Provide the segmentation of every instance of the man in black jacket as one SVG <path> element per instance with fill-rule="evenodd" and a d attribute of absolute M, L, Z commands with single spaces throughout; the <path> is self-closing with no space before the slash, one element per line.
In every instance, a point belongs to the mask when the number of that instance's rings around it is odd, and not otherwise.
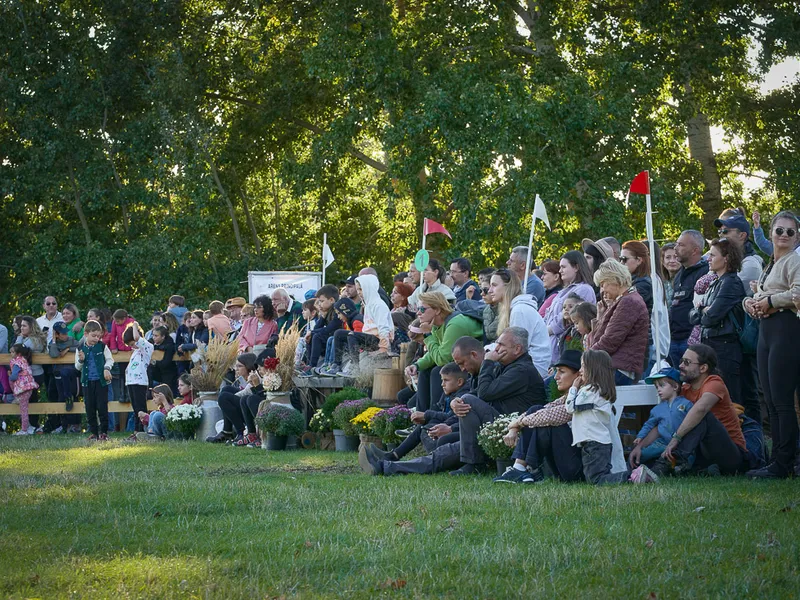
<path fill-rule="evenodd" d="M 670 322 L 671 340 L 669 358 L 673 367 L 678 368 L 681 359 L 688 346 L 688 340 L 693 327 L 689 319 L 689 314 L 693 307 L 694 291 L 695 285 L 700 278 L 708 273 L 708 263 L 702 258 L 705 241 L 701 233 L 695 230 L 684 230 L 678 238 L 675 249 L 676 255 L 682 266 L 675 277 L 673 300 L 670 310 Z"/>
<path fill-rule="evenodd" d="M 459 417 L 460 445 L 460 455 L 463 466 L 450 474 L 459 475 L 478 473 L 487 459 L 478 443 L 478 432 L 483 424 L 492 421 L 500 415 L 516 412 L 523 413 L 534 404 L 543 404 L 545 400 L 545 390 L 543 381 L 527 352 L 528 334 L 525 329 L 518 327 L 508 327 L 498 338 L 495 349 L 486 354 L 478 379 L 477 396 L 469 395 L 452 400 L 451 405 L 454 414 Z"/>

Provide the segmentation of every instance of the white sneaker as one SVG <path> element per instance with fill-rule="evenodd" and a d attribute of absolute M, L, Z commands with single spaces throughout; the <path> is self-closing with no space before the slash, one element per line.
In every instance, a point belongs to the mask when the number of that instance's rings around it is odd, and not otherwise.
<path fill-rule="evenodd" d="M 12 435 L 19 436 L 26 435 L 30 435 L 30 433 L 26 430 L 20 430 L 16 432 Z"/>
<path fill-rule="evenodd" d="M 32 435 L 40 431 L 32 426 L 29 426 L 27 430 L 27 434 L 30 435 Z"/>
<path fill-rule="evenodd" d="M 63 433 L 63 426 L 59 426 L 50 433 L 54 434 L 58 434 Z"/>
<path fill-rule="evenodd" d="M 39 434 L 43 434 L 44 432 L 43 427 L 41 426 L 39 427 L 34 429 L 34 433 Z"/>

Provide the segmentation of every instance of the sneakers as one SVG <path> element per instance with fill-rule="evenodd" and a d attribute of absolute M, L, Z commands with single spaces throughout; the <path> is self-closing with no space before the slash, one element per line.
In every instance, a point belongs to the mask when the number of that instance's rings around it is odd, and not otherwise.
<path fill-rule="evenodd" d="M 247 435 L 237 439 L 237 441 L 234 441 L 232 445 L 238 447 L 248 446 L 253 443 L 258 442 L 260 447 L 260 439 L 258 435 L 254 433 L 248 433 Z"/>
<path fill-rule="evenodd" d="M 86 438 L 88 442 L 89 441 L 98 441 L 98 439 L 99 439 L 97 435 L 92 433 Z"/>
<path fill-rule="evenodd" d="M 59 426 L 50 433 L 55 434 L 65 433 L 64 432 L 63 426 Z"/>
<path fill-rule="evenodd" d="M 539 483 L 544 481 L 544 476 L 540 469 L 535 469 L 529 472 L 528 470 L 520 471 L 512 466 L 507 468 L 503 474 L 493 479 L 493 482 L 515 483 L 532 484 Z"/>
<path fill-rule="evenodd" d="M 73 408 L 74 404 L 74 399 L 71 395 L 65 399 L 65 409 L 67 412 L 71 412 Z"/>
<path fill-rule="evenodd" d="M 80 425 L 72 425 L 68 427 L 67 433 L 75 433 L 79 434 L 83 432 Z"/>
<path fill-rule="evenodd" d="M 40 427 L 35 428 L 34 433 L 38 435 L 40 435 L 44 434 L 44 430 L 42 426 L 38 426 Z"/>
<path fill-rule="evenodd" d="M 142 431 L 135 434 L 137 442 L 159 442 L 164 441 L 162 437 L 155 434 L 150 433 Z"/>
<path fill-rule="evenodd" d="M 211 443 L 224 443 L 233 440 L 234 436 L 233 432 L 221 431 L 215 435 L 208 436 L 205 441 Z"/>
<path fill-rule="evenodd" d="M 26 430 L 22 430 L 22 429 L 12 434 L 15 436 L 19 436 L 30 435 L 28 431 Z"/>
<path fill-rule="evenodd" d="M 315 370 L 319 376 L 328 377 L 336 377 L 338 372 L 342 369 L 338 365 L 334 364 L 327 364 Z"/>
<path fill-rule="evenodd" d="M 645 465 L 641 464 L 632 471 L 630 476 L 629 481 L 635 484 L 651 483 L 655 483 L 659 481 L 658 475 Z"/>
<path fill-rule="evenodd" d="M 126 441 L 136 441 L 137 439 L 137 432 L 133 432 L 127 439 L 126 437 Z"/>
<path fill-rule="evenodd" d="M 101 433 L 98 438 L 99 441 L 109 441 L 109 436 L 105 433 Z"/>
<path fill-rule="evenodd" d="M 302 378 L 311 378 L 316 376 L 316 375 L 313 368 L 309 366 L 307 366 L 299 371 L 298 376 Z"/>
<path fill-rule="evenodd" d="M 396 430 L 395 433 L 398 437 L 403 438 L 407 438 L 413 431 L 414 430 L 414 426 L 411 427 L 406 429 L 404 429 Z"/>
<path fill-rule="evenodd" d="M 754 480 L 759 479 L 784 479 L 790 477 L 791 473 L 783 470 L 775 463 L 771 463 L 771 464 L 763 468 L 751 470 L 746 473 L 746 476 Z"/>

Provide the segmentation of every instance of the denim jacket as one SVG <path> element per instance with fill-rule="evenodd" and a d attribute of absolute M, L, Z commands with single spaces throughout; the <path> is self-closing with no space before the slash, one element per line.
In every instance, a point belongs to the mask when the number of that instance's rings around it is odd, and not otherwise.
<path fill-rule="evenodd" d="M 642 439 L 647 436 L 654 427 L 658 427 L 659 437 L 659 441 L 665 444 L 669 443 L 673 435 L 678 429 L 693 405 L 689 400 L 682 396 L 677 396 L 672 402 L 662 401 L 651 410 L 649 419 L 644 424 L 637 435 L 638 438 Z"/>

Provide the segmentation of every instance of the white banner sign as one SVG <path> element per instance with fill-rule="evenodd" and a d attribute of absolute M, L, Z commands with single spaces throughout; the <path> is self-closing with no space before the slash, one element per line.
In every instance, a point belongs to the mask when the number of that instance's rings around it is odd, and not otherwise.
<path fill-rule="evenodd" d="M 321 274 L 317 272 L 248 272 L 248 284 L 249 302 L 252 303 L 257 296 L 264 295 L 270 296 L 278 288 L 285 288 L 292 297 L 301 302 L 305 300 L 305 293 L 310 290 L 317 291 L 321 286 Z"/>

